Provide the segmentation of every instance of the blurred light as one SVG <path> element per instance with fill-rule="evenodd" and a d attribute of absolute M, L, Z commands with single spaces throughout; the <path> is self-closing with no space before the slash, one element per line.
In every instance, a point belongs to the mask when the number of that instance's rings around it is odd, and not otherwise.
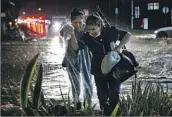
<path fill-rule="evenodd" d="M 41 24 L 40 27 L 40 33 L 43 34 L 43 26 L 45 25 Z"/>
<path fill-rule="evenodd" d="M 36 19 L 32 19 L 33 22 L 39 21 Z"/>
<path fill-rule="evenodd" d="M 9 22 L 9 25 L 12 25 L 12 22 Z"/>
<path fill-rule="evenodd" d="M 42 19 L 42 17 L 38 18 L 41 19 Z"/>
<path fill-rule="evenodd" d="M 30 28 L 30 22 L 27 22 L 27 27 Z"/>
<path fill-rule="evenodd" d="M 45 23 L 50 24 L 51 22 L 52 21 L 46 20 L 45 19 Z"/>
<path fill-rule="evenodd" d="M 159 32 L 157 30 L 153 32 L 155 33 L 155 34 Z"/>
<path fill-rule="evenodd" d="M 33 16 L 32 19 L 34 18 Z"/>
<path fill-rule="evenodd" d="M 19 23 L 23 23 L 23 20 L 22 19 L 18 19 L 17 22 L 17 23 L 21 24 Z"/>
<path fill-rule="evenodd" d="M 24 15 L 27 13 L 23 12 L 23 16 Z"/>
<path fill-rule="evenodd" d="M 23 23 L 27 23 L 27 20 L 24 20 Z"/>
<path fill-rule="evenodd" d="M 40 11 L 43 9 L 39 8 L 37 9 Z"/>
<path fill-rule="evenodd" d="M 84 12 L 87 17 L 89 14 L 89 9 L 84 9 Z"/>
<path fill-rule="evenodd" d="M 15 3 L 10 1 L 9 0 L 9 4 L 13 5 L 14 7 L 15 5 Z"/>
<path fill-rule="evenodd" d="M 61 26 L 61 23 L 57 22 L 54 22 L 56 23 L 52 26 L 56 29 L 54 30 L 59 30 Z"/>
<path fill-rule="evenodd" d="M 30 20 L 29 16 L 26 20 L 27 20 L 28 23 Z"/>

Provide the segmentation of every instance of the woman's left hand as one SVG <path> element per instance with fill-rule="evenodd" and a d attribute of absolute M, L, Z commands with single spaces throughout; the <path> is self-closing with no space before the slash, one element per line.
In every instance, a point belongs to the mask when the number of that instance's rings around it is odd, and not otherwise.
<path fill-rule="evenodd" d="M 114 51 L 118 52 L 119 54 L 121 49 L 119 46 L 118 47 L 117 45 L 114 49 Z"/>

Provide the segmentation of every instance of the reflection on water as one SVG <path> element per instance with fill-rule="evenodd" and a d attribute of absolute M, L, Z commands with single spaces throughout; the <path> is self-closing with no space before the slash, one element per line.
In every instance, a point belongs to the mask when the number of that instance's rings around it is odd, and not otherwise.
<path fill-rule="evenodd" d="M 47 98 L 61 99 L 60 92 L 60 87 L 62 88 L 63 94 L 67 94 L 68 92 L 69 86 L 70 88 L 70 83 L 66 72 L 65 69 L 62 68 L 61 65 L 65 52 L 65 46 L 61 46 L 61 45 L 58 38 L 53 38 L 50 43 L 49 47 L 46 48 L 46 52 L 42 53 L 41 60 L 43 64 L 43 72 L 44 70 L 43 79 L 43 84 L 42 84 L 44 92 L 45 93 Z"/>
<path fill-rule="evenodd" d="M 65 53 L 65 49 L 66 45 L 57 38 L 49 40 L 43 40 L 35 42 L 31 42 L 27 43 L 23 42 L 2 42 L 2 62 L 1 66 L 2 70 L 2 76 L 1 74 L 2 83 L 0 84 L 4 85 L 9 79 L 15 79 L 15 81 L 19 82 L 21 77 L 24 72 L 29 61 L 34 56 L 39 52 L 42 52 L 40 60 L 43 64 L 43 82 L 42 87 L 45 94 L 47 98 L 61 99 L 60 92 L 60 86 L 64 94 L 68 94 L 69 89 L 71 85 L 69 80 L 68 75 L 65 69 L 61 67 L 61 63 L 63 59 Z M 133 38 L 127 46 L 127 48 L 135 54 L 137 58 L 140 63 L 140 67 L 138 75 L 139 78 L 145 81 L 158 82 L 156 81 L 162 82 L 163 87 L 168 87 L 172 92 L 172 84 L 171 86 L 172 78 L 172 45 L 168 45 L 165 43 L 160 42 L 155 40 L 151 41 L 145 40 L 138 40 Z M 125 82 L 121 86 L 121 94 L 127 93 L 131 93 L 131 83 L 134 78 L 131 78 Z M 97 98 L 95 84 L 94 89 L 93 101 L 98 102 Z"/>
<path fill-rule="evenodd" d="M 64 95 L 68 95 L 68 93 L 71 88 L 70 88 L 71 86 L 67 72 L 64 67 L 63 69 L 61 65 L 65 52 L 66 48 L 66 45 L 61 45 L 63 44 L 59 43 L 58 39 L 54 38 L 54 40 L 53 38 L 50 44 L 50 47 L 47 48 L 46 52 L 42 54 L 42 58 L 44 71 L 43 86 L 44 93 L 45 93 L 47 98 L 60 99 L 62 98 L 60 94 L 60 88 L 61 88 Z M 98 100 L 97 99 L 96 90 L 94 90 L 93 100 L 96 104 Z M 84 96 L 83 92 L 84 88 L 81 90 L 80 99 L 82 101 L 84 101 L 83 94 Z M 72 92 L 70 91 L 70 95 L 70 96 L 72 100 Z M 95 82 L 93 81 L 92 81 L 93 83 Z M 81 81 L 82 83 L 82 80 Z"/>
<path fill-rule="evenodd" d="M 147 39 L 138 39 L 134 37 L 132 39 L 127 46 L 128 49 L 135 54 L 138 61 L 139 61 L 140 67 L 139 71 L 137 74 L 137 75 L 140 80 L 152 82 L 160 82 L 165 88 L 168 86 L 170 92 L 172 92 L 172 52 L 172 45 L 167 43 L 163 40 Z M 123 82 L 123 87 L 128 86 L 127 84 L 132 84 L 130 83 L 131 77 L 129 80 L 124 83 Z M 125 90 L 122 91 L 126 92 Z"/>

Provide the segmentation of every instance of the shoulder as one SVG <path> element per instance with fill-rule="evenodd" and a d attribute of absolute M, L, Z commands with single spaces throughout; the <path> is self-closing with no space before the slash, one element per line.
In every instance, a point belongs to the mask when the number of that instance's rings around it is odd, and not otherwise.
<path fill-rule="evenodd" d="M 117 28 L 114 26 L 109 27 L 112 28 L 110 29 L 118 33 L 127 33 L 127 31 L 123 29 Z"/>
<path fill-rule="evenodd" d="M 89 39 L 90 40 L 89 38 L 91 37 L 86 33 L 85 32 L 79 40 L 78 39 L 79 49 L 81 49 L 85 48 L 86 45 L 87 47 L 90 43 Z"/>
<path fill-rule="evenodd" d="M 80 40 L 86 41 L 87 40 L 92 37 L 87 33 L 89 32 L 85 32 L 82 36 Z"/>
<path fill-rule="evenodd" d="M 110 28 L 109 26 L 109 29 L 115 31 L 119 33 L 122 32 L 127 33 L 127 31 L 123 29 L 117 28 L 115 26 L 111 26 Z"/>
<path fill-rule="evenodd" d="M 115 26 L 112 26 L 108 27 L 104 27 L 105 31 L 106 32 L 115 34 L 118 30 L 117 29 Z"/>
<path fill-rule="evenodd" d="M 109 26 L 111 27 L 107 27 L 107 29 L 114 31 L 117 31 L 117 28 L 114 26 Z"/>
<path fill-rule="evenodd" d="M 113 36 L 113 37 L 117 35 L 117 31 L 119 31 L 115 28 L 117 27 L 111 26 L 109 27 L 104 27 L 104 32 L 103 30 L 104 35 L 106 35 Z"/>

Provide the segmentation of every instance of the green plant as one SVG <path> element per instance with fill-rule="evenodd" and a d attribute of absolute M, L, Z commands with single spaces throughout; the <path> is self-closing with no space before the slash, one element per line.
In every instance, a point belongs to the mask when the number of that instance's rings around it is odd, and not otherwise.
<path fill-rule="evenodd" d="M 1 108 L 2 114 L 3 115 L 13 116 L 17 115 L 18 116 L 22 115 L 31 116 L 65 116 L 78 115 L 82 116 L 83 115 L 90 116 L 95 115 L 95 111 L 94 110 L 96 105 L 92 106 L 88 105 L 87 101 L 85 98 L 84 108 L 80 109 L 82 110 L 77 110 L 77 104 L 78 100 L 76 95 L 74 98 L 74 106 L 72 106 L 72 103 L 69 95 L 70 89 L 67 96 L 67 98 L 64 96 L 60 86 L 61 97 L 62 95 L 62 100 L 55 101 L 55 103 L 51 101 L 53 100 L 47 99 L 47 101 L 44 97 L 44 95 L 41 87 L 42 83 L 42 75 L 43 71 L 42 64 L 38 65 L 38 61 L 39 55 L 38 53 L 29 63 L 29 64 L 21 80 L 20 89 L 20 101 L 18 102 L 18 97 L 16 96 L 14 91 L 12 90 L 11 85 L 12 83 L 17 88 L 17 84 L 11 81 L 10 81 L 8 85 L 7 85 L 9 88 L 8 92 L 4 87 L 2 91 L 6 94 L 11 96 L 16 104 L 20 103 L 20 107 L 13 105 L 7 108 Z M 132 86 L 132 94 L 127 94 L 127 96 L 121 96 L 119 103 L 117 105 L 113 111 L 111 115 L 112 116 L 119 116 L 117 115 L 124 116 L 172 116 L 172 94 L 170 95 L 169 96 L 168 89 L 165 91 L 164 90 L 160 83 L 153 84 L 148 82 L 147 81 L 144 85 L 141 81 L 137 82 L 135 79 Z M 59 105 L 62 101 L 64 105 Z M 34 82 L 34 87 L 33 85 Z"/>
<path fill-rule="evenodd" d="M 156 116 L 170 116 L 172 113 L 172 102 L 169 97 L 167 92 L 164 91 L 163 88 L 160 83 L 158 83 L 154 85 L 151 83 L 147 82 L 145 87 L 143 86 L 141 82 L 138 82 L 134 88 L 132 92 L 135 92 L 131 94 L 133 95 L 129 95 L 128 93 L 126 100 L 124 96 L 122 98 L 121 96 L 119 112 L 121 116 L 151 116 L 149 115 Z M 143 87 L 144 87 L 144 90 L 140 89 Z"/>
<path fill-rule="evenodd" d="M 39 54 L 37 54 L 29 63 L 27 68 L 22 79 L 21 78 L 20 91 L 20 105 L 22 108 L 26 108 L 28 103 L 28 93 L 30 89 L 31 81 L 33 78 L 35 74 L 35 71 L 37 66 Z"/>
<path fill-rule="evenodd" d="M 39 115 L 49 115 L 53 116 L 60 115 L 80 115 L 83 113 L 81 112 L 78 114 L 77 112 L 77 108 L 76 104 L 78 101 L 76 97 L 74 100 L 74 107 L 71 106 L 71 103 L 69 95 L 70 89 L 68 93 L 68 98 L 66 99 L 62 92 L 61 88 L 60 86 L 60 90 L 62 98 L 63 99 L 58 102 L 62 102 L 64 103 L 64 107 L 63 105 L 56 105 L 50 101 L 52 100 L 45 100 L 44 95 L 41 88 L 42 84 L 42 80 L 43 74 L 42 76 L 43 71 L 42 64 L 38 65 L 38 61 L 39 55 L 38 53 L 29 63 L 29 64 L 23 77 L 21 80 L 20 91 L 20 104 L 26 115 L 38 116 Z M 34 81 L 35 85 L 33 88 L 32 81 Z M 84 114 L 89 115 L 91 115 L 86 112 L 85 110 Z M 31 96 L 29 99 L 28 97 L 30 92 Z M 89 107 L 86 108 L 89 109 Z"/>

